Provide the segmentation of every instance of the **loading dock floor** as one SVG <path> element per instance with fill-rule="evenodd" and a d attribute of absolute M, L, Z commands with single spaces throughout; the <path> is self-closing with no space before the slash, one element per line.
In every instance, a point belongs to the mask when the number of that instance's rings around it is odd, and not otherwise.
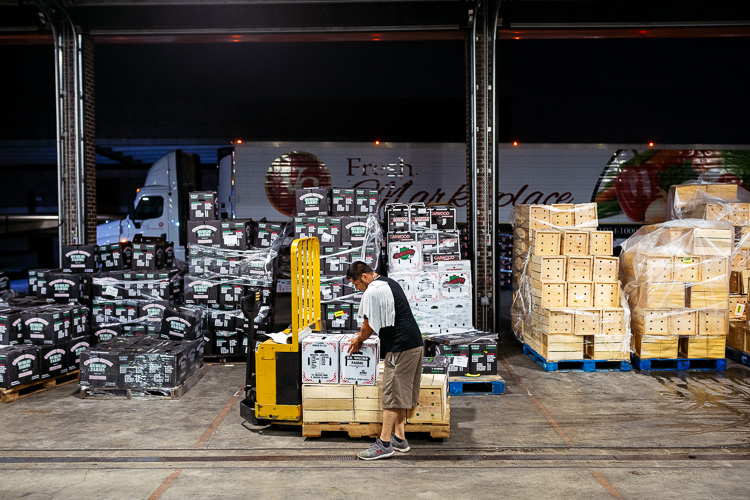
<path fill-rule="evenodd" d="M 179 401 L 80 400 L 73 384 L 0 406 L 4 431 L 0 434 L 0 498 L 237 498 L 251 496 L 265 498 L 381 498 L 385 496 L 428 498 L 541 498 L 626 498 L 745 497 L 750 480 L 750 368 L 730 361 L 726 373 L 665 373 L 643 374 L 638 372 L 546 373 L 521 351 L 521 345 L 508 334 L 501 337 L 499 373 L 506 379 L 505 395 L 452 397 L 452 437 L 442 442 L 411 437 L 412 452 L 379 462 L 359 462 L 353 456 L 370 442 L 333 436 L 305 440 L 298 429 L 254 427 L 242 422 L 238 406 L 245 365 L 211 365 L 203 379 Z"/>

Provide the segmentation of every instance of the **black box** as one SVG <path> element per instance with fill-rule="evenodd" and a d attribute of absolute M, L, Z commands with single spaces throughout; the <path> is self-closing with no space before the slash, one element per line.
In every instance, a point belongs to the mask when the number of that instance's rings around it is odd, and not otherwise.
<path fill-rule="evenodd" d="M 44 379 L 67 373 L 68 371 L 68 361 L 67 342 L 52 346 L 42 346 L 38 347 L 38 355 L 40 379 Z"/>
<path fill-rule="evenodd" d="M 414 242 L 419 241 L 417 233 L 410 231 L 402 231 L 398 232 L 387 233 L 387 243 L 395 243 Z"/>
<path fill-rule="evenodd" d="M 91 340 L 95 344 L 108 341 L 118 336 L 122 333 L 122 325 L 119 323 L 109 323 L 95 326 L 92 330 Z"/>
<path fill-rule="evenodd" d="M 352 215 L 365 217 L 370 214 L 374 214 L 377 208 L 379 199 L 379 194 L 377 190 L 365 189 L 356 189 L 355 196 L 355 207 Z"/>
<path fill-rule="evenodd" d="M 13 309 L 8 309 L 0 311 L 0 345 L 11 345 L 23 343 L 23 320 L 21 314 L 21 310 Z"/>
<path fill-rule="evenodd" d="M 347 188 L 332 188 L 332 200 L 331 213 L 335 216 L 342 216 L 355 215 L 355 190 Z"/>
<path fill-rule="evenodd" d="M 438 232 L 434 231 L 420 231 L 416 233 L 416 241 L 421 242 L 423 254 L 430 254 L 439 253 L 438 237 Z"/>
<path fill-rule="evenodd" d="M 81 387 L 104 388 L 113 388 L 117 387 L 119 374 L 118 355 L 116 351 L 107 348 L 101 349 L 105 346 L 99 346 L 81 352 L 80 357 L 79 370 L 80 368 L 79 381 Z"/>
<path fill-rule="evenodd" d="M 37 292 L 36 291 L 36 283 L 37 279 L 36 270 L 28 269 L 28 295 L 32 295 L 35 296 Z"/>
<path fill-rule="evenodd" d="M 442 253 L 435 253 L 433 254 L 426 254 L 431 256 L 431 262 L 429 263 L 436 264 L 439 262 L 454 261 L 461 260 L 460 253 L 452 253 L 448 254 Z"/>
<path fill-rule="evenodd" d="M 133 250 L 132 269 L 135 270 L 146 271 L 158 269 L 161 265 L 163 258 L 163 246 L 152 243 L 133 243 Z"/>
<path fill-rule="evenodd" d="M 431 210 L 422 203 L 412 203 L 410 206 L 410 230 L 415 231 L 420 231 L 429 230 L 431 227 Z"/>
<path fill-rule="evenodd" d="M 326 216 L 330 214 L 330 188 L 325 188 L 316 187 L 312 188 L 297 189 L 295 194 L 296 198 L 296 212 L 298 216 Z"/>
<path fill-rule="evenodd" d="M 201 192 L 189 192 L 189 218 L 191 221 L 210 220 L 215 220 L 218 218 L 217 195 L 215 191 L 205 191 Z"/>
<path fill-rule="evenodd" d="M 92 273 L 96 272 L 98 268 L 97 263 L 97 247 L 93 245 L 62 246 L 62 248 L 62 258 L 61 265 L 63 272 L 70 273 Z"/>
<path fill-rule="evenodd" d="M 242 335 L 236 331 L 216 331 L 214 334 L 214 342 L 213 355 L 224 356 L 238 356 L 243 354 L 242 343 Z"/>
<path fill-rule="evenodd" d="M 70 339 L 66 344 L 68 369 L 69 372 L 76 370 L 78 370 L 80 361 L 80 354 L 85 350 L 91 348 L 92 344 L 90 335 Z"/>
<path fill-rule="evenodd" d="M 336 247 L 341 246 L 342 218 L 338 217 L 318 217 L 317 222 L 316 235 L 320 242 L 320 246 L 329 246 Z"/>
<path fill-rule="evenodd" d="M 91 300 L 91 278 L 90 274 L 81 274 L 49 273 L 47 285 L 47 298 L 59 303 L 82 301 Z"/>
<path fill-rule="evenodd" d="M 32 309 L 23 310 L 21 314 L 24 326 L 24 338 L 25 342 L 37 345 L 53 345 L 58 343 L 67 341 L 69 337 L 69 329 L 70 317 L 66 312 L 45 307 Z"/>
<path fill-rule="evenodd" d="M 497 375 L 497 355 L 498 349 L 496 341 L 478 341 L 469 344 L 470 356 L 469 373 L 476 375 Z"/>
<path fill-rule="evenodd" d="M 220 331 L 233 331 L 235 328 L 235 316 L 228 313 L 216 310 L 207 311 L 207 322 L 208 330 L 213 332 Z"/>
<path fill-rule="evenodd" d="M 341 246 L 345 247 L 358 246 L 362 246 L 364 243 L 367 230 L 367 224 L 366 219 L 359 217 L 342 217 L 342 229 Z"/>
<path fill-rule="evenodd" d="M 386 206 L 386 214 L 387 232 L 401 232 L 410 230 L 410 225 L 409 221 L 410 217 L 410 210 L 408 204 L 393 203 Z"/>
<path fill-rule="evenodd" d="M 335 332 L 342 332 L 345 330 L 351 330 L 351 320 L 352 308 L 350 303 L 344 303 L 334 302 L 325 304 L 325 310 L 326 314 L 325 318 L 326 324 L 326 330 L 328 333 Z"/>
<path fill-rule="evenodd" d="M 431 221 L 431 228 L 439 230 L 457 230 L 456 217 L 456 208 L 450 204 L 431 204 L 429 205 Z"/>
<path fill-rule="evenodd" d="M 123 301 L 115 304 L 114 316 L 119 323 L 130 322 L 138 318 L 140 313 L 140 305 L 135 301 Z"/>
<path fill-rule="evenodd" d="M 422 373 L 427 374 L 448 374 L 448 369 L 452 359 L 442 355 L 441 356 L 431 357 L 427 357 L 423 358 L 422 369 Z"/>
<path fill-rule="evenodd" d="M 239 309 L 241 298 L 246 294 L 246 288 L 244 285 L 230 281 L 220 282 L 217 286 L 217 298 L 218 305 L 228 310 Z"/>
<path fill-rule="evenodd" d="M 278 238 L 282 235 L 283 225 L 282 223 L 274 222 L 258 222 L 257 227 L 257 231 L 254 246 L 257 248 L 270 248 Z"/>
<path fill-rule="evenodd" d="M 190 276 L 186 276 L 184 286 L 184 303 L 194 305 L 203 305 L 218 304 L 218 283 L 198 277 Z"/>
<path fill-rule="evenodd" d="M 457 231 L 438 231 L 438 250 L 432 253 L 449 254 L 460 254 L 459 235 Z"/>
<path fill-rule="evenodd" d="M 133 247 L 131 242 L 118 242 L 100 246 L 98 251 L 101 267 L 103 271 L 121 270 L 130 268 L 132 263 Z"/>
<path fill-rule="evenodd" d="M 321 250 L 321 270 L 323 275 L 330 276 L 344 276 L 348 268 L 346 255 L 334 255 L 341 252 L 342 248 L 330 247 L 323 247 Z"/>
<path fill-rule="evenodd" d="M 468 344 L 456 345 L 447 345 L 439 344 L 435 346 L 435 356 L 445 356 L 451 360 L 451 363 L 449 367 L 449 375 L 461 375 L 469 373 L 470 355 L 470 349 Z"/>
<path fill-rule="evenodd" d="M 90 309 L 85 306 L 73 306 L 70 311 L 71 321 L 70 338 L 78 337 L 90 334 Z"/>
<path fill-rule="evenodd" d="M 220 244 L 221 248 L 236 250 L 245 250 L 250 249 L 255 239 L 254 224 L 252 220 L 231 220 L 229 221 L 224 221 L 220 223 Z"/>
<path fill-rule="evenodd" d="M 29 383 L 39 379 L 39 368 L 37 346 L 19 344 L 0 348 L 0 387 L 5 388 L 10 388 Z"/>
<path fill-rule="evenodd" d="M 164 313 L 160 334 L 162 338 L 167 338 L 173 340 L 194 340 L 200 338 L 202 318 L 199 313 L 186 310 L 181 310 L 167 309 Z"/>
<path fill-rule="evenodd" d="M 221 222 L 213 220 L 205 220 L 201 221 L 188 221 L 188 245 L 199 245 L 218 248 L 221 244 Z"/>
<path fill-rule="evenodd" d="M 359 316 L 359 311 L 361 303 L 359 302 L 355 302 L 351 304 L 351 310 L 352 308 L 350 327 L 353 330 L 359 331 L 362 327 L 365 319 Z"/>

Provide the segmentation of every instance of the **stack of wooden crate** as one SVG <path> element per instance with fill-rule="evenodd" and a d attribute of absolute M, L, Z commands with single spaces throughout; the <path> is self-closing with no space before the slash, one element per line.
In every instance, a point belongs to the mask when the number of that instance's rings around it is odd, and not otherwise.
<path fill-rule="evenodd" d="M 609 231 L 597 231 L 596 204 L 533 206 L 516 206 L 515 248 L 517 253 L 514 282 L 517 283 L 513 321 L 516 331 L 527 345 L 549 361 L 590 359 L 605 360 L 617 360 L 628 359 L 629 336 L 625 309 L 621 306 L 618 259 L 612 256 L 613 234 Z"/>
<path fill-rule="evenodd" d="M 728 327 L 729 287 L 730 260 L 733 247 L 733 231 L 727 224 L 685 220 L 645 227 L 628 241 L 621 256 L 622 275 L 627 281 L 625 288 L 631 308 L 631 326 L 633 334 L 633 352 L 642 359 L 710 358 L 723 358 Z"/>

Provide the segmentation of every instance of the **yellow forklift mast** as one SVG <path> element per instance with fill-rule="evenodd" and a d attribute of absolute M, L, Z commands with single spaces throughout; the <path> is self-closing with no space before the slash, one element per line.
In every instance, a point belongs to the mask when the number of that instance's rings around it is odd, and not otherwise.
<path fill-rule="evenodd" d="M 313 331 L 321 331 L 320 266 L 319 241 L 316 237 L 295 239 L 291 246 L 292 300 L 292 323 L 289 341 L 285 344 L 279 344 L 270 339 L 260 344 L 254 353 L 253 349 L 255 344 L 254 327 L 250 328 L 248 343 L 247 378 L 245 392 L 245 398 L 241 403 L 240 411 L 244 419 L 253 423 L 283 423 L 302 424 L 301 365 L 300 333 L 308 328 Z M 254 316 L 247 319 L 253 322 Z"/>

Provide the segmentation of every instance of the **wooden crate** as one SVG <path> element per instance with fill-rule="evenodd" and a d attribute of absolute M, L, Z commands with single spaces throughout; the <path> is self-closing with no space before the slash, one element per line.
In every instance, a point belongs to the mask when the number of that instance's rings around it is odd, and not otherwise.
<path fill-rule="evenodd" d="M 726 311 L 729 305 L 729 292 L 728 283 L 722 283 L 705 282 L 693 285 L 689 287 L 688 300 L 689 307 L 695 309 L 722 309 Z"/>
<path fill-rule="evenodd" d="M 625 334 L 611 335 L 600 334 L 584 337 L 584 352 L 586 357 L 595 360 L 630 360 L 630 347 L 629 336 Z"/>
<path fill-rule="evenodd" d="M 613 231 L 593 231 L 590 233 L 589 252 L 592 255 L 611 256 L 613 252 Z"/>
<path fill-rule="evenodd" d="M 567 270 L 565 280 L 570 281 L 592 281 L 593 265 L 593 257 L 587 256 L 567 256 Z"/>
<path fill-rule="evenodd" d="M 601 334 L 601 311 L 597 309 L 585 309 L 583 310 L 576 310 L 574 313 L 574 334 L 578 336 Z"/>
<path fill-rule="evenodd" d="M 698 318 L 697 311 L 687 309 L 685 310 L 674 310 L 670 312 L 669 319 L 669 332 L 676 335 L 696 335 Z"/>
<path fill-rule="evenodd" d="M 362 423 L 378 423 L 382 422 L 382 388 L 379 384 L 375 386 L 353 386 L 354 402 L 354 421 Z"/>
<path fill-rule="evenodd" d="M 633 351 L 636 355 L 642 359 L 673 359 L 677 358 L 679 337 L 675 335 L 658 336 L 654 335 L 645 335 L 640 333 L 634 332 L 632 337 Z"/>
<path fill-rule="evenodd" d="M 625 313 L 623 307 L 617 307 L 615 308 L 606 308 L 602 309 L 601 319 L 602 329 L 602 334 L 607 335 L 617 335 L 625 333 Z"/>
<path fill-rule="evenodd" d="M 561 233 L 558 231 L 540 230 L 535 232 L 531 242 L 531 246 L 530 250 L 533 255 L 560 255 Z"/>
<path fill-rule="evenodd" d="M 574 328 L 573 313 L 568 310 L 559 310 L 544 308 L 537 311 L 533 311 L 532 315 L 534 323 L 534 327 L 539 331 L 550 334 L 574 334 Z"/>
<path fill-rule="evenodd" d="M 669 320 L 670 314 L 670 309 L 655 309 L 635 308 L 631 314 L 631 325 L 633 332 L 637 332 L 648 335 L 662 335 L 669 334 L 670 330 Z"/>
<path fill-rule="evenodd" d="M 715 183 L 713 184 L 707 184 L 699 185 L 713 198 L 719 198 L 723 200 L 735 200 L 739 198 L 739 186 L 735 184 L 719 183 Z"/>
<path fill-rule="evenodd" d="M 339 385 L 309 384 L 302 384 L 302 410 L 303 422 L 307 423 L 320 422 L 354 422 L 354 414 L 353 386 Z"/>
<path fill-rule="evenodd" d="M 596 228 L 598 225 L 597 203 L 586 203 L 584 204 L 576 204 L 574 210 L 574 223 L 576 227 L 581 228 L 585 227 L 590 228 Z"/>
<path fill-rule="evenodd" d="M 738 226 L 747 226 L 750 222 L 750 204 L 746 203 L 707 203 L 705 207 L 705 219 L 709 220 L 726 221 Z"/>
<path fill-rule="evenodd" d="M 728 311 L 725 309 L 719 309 L 715 310 L 702 310 L 698 311 L 698 324 L 697 333 L 700 335 L 726 335 L 728 328 Z"/>
<path fill-rule="evenodd" d="M 647 283 L 639 285 L 637 292 L 638 306 L 650 309 L 663 309 L 684 308 L 686 304 L 686 289 L 684 284 L 678 283 L 671 282 L 667 283 Z"/>
<path fill-rule="evenodd" d="M 726 339 L 727 346 L 740 351 L 747 353 L 750 348 L 750 328 L 745 321 L 738 321 L 732 320 L 729 324 L 728 333 Z"/>
<path fill-rule="evenodd" d="M 562 255 L 588 255 L 589 251 L 589 233 L 584 231 L 564 231 L 562 234 Z"/>
<path fill-rule="evenodd" d="M 734 235 L 732 229 L 721 229 L 693 228 L 693 252 L 695 255 L 706 256 L 710 255 L 717 256 L 731 256 L 734 245 Z"/>
<path fill-rule="evenodd" d="M 412 423 L 432 423 L 445 422 L 448 408 L 447 396 L 448 398 L 448 376 L 444 374 L 422 374 L 419 396 L 419 405 L 407 413 L 407 422 Z"/>
<path fill-rule="evenodd" d="M 537 299 L 538 303 L 541 307 L 555 308 L 556 307 L 564 307 L 567 305 L 566 298 L 567 284 L 564 282 L 542 282 L 532 281 L 532 298 Z"/>
<path fill-rule="evenodd" d="M 571 204 L 554 204 L 550 206 L 550 223 L 555 227 L 562 228 L 574 226 L 574 213 L 575 205 Z"/>
<path fill-rule="evenodd" d="M 694 335 L 696 336 L 683 337 L 679 338 L 678 356 L 691 359 L 723 359 L 726 355 L 726 335 Z"/>
<path fill-rule="evenodd" d="M 619 282 L 594 282 L 594 307 L 617 307 L 620 305 Z"/>
<path fill-rule="evenodd" d="M 618 280 L 619 274 L 619 259 L 616 257 L 611 257 L 595 256 L 593 263 L 593 274 L 592 279 L 595 281 L 613 282 Z"/>
<path fill-rule="evenodd" d="M 531 229 L 550 229 L 550 216 L 549 207 L 545 205 L 518 205 L 515 209 L 516 228 L 520 226 Z"/>
<path fill-rule="evenodd" d="M 717 257 L 713 256 L 703 258 L 701 264 L 701 274 L 703 279 L 701 281 L 716 283 L 728 283 L 730 270 L 730 260 L 726 257 Z"/>
<path fill-rule="evenodd" d="M 582 282 L 567 282 L 567 307 L 594 307 L 593 286 L 593 282 L 587 281 L 589 282 L 580 281 Z"/>
<path fill-rule="evenodd" d="M 575 360 L 583 359 L 583 336 L 559 335 L 550 335 L 542 334 L 540 343 L 538 349 L 534 349 L 548 361 Z"/>
<path fill-rule="evenodd" d="M 701 258 L 697 256 L 675 256 L 673 259 L 673 280 L 680 282 L 699 282 L 703 281 L 703 276 L 701 262 Z"/>
<path fill-rule="evenodd" d="M 732 255 L 732 260 L 731 264 L 732 270 L 739 271 L 745 270 L 750 268 L 750 254 L 747 249 L 740 249 Z M 745 280 L 744 284 L 748 283 Z"/>
<path fill-rule="evenodd" d="M 730 294 L 729 299 L 729 314 L 730 320 L 747 320 L 746 307 L 747 302 L 745 294 Z"/>
<path fill-rule="evenodd" d="M 536 255 L 531 258 L 530 270 L 532 279 L 539 281 L 552 281 L 561 282 L 566 280 L 566 257 L 562 256 L 540 256 Z"/>
<path fill-rule="evenodd" d="M 639 282 L 670 282 L 674 280 L 673 275 L 673 260 L 671 255 L 647 255 L 640 255 L 635 265 L 637 275 Z"/>

